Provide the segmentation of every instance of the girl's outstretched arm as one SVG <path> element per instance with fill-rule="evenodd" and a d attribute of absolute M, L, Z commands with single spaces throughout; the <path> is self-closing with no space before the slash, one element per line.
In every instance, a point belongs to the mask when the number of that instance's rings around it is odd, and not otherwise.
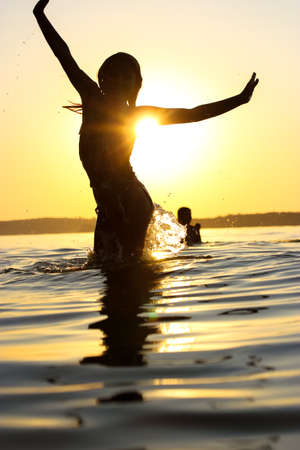
<path fill-rule="evenodd" d="M 89 87 L 93 87 L 98 85 L 92 80 L 81 70 L 72 56 L 67 45 L 54 28 L 44 13 L 44 9 L 49 2 L 49 0 L 39 0 L 33 10 L 35 16 L 42 32 L 46 40 L 53 52 L 60 62 L 70 81 L 82 97 Z"/>
<path fill-rule="evenodd" d="M 154 115 L 162 125 L 186 123 L 196 122 L 220 115 L 248 102 L 249 102 L 255 88 L 259 81 L 254 72 L 251 78 L 241 93 L 235 96 L 216 102 L 204 105 L 201 105 L 191 109 L 173 108 L 162 108 L 151 106 L 140 106 L 136 108 L 137 118 L 148 115 Z"/>

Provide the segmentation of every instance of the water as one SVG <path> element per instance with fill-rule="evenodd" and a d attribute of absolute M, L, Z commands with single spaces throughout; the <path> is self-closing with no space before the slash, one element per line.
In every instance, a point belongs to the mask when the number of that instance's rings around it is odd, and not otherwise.
<path fill-rule="evenodd" d="M 299 392 L 300 361 L 299 354 L 300 332 L 300 227 L 214 229 L 201 231 L 205 244 L 185 249 L 165 259 L 123 267 L 103 273 L 98 269 L 83 269 L 92 240 L 92 234 L 78 234 L 0 237 L 0 286 L 1 362 L 0 442 L 4 449 L 155 449 L 193 449 L 288 450 L 298 448 L 300 415 Z"/>

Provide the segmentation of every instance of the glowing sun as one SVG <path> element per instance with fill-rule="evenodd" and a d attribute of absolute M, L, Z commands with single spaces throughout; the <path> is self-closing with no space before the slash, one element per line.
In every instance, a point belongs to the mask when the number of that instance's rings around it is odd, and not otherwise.
<path fill-rule="evenodd" d="M 137 137 L 149 136 L 153 133 L 157 132 L 159 126 L 158 122 L 155 118 L 149 117 L 147 117 L 142 119 L 136 124 L 135 131 Z"/>
<path fill-rule="evenodd" d="M 142 119 L 135 126 L 136 140 L 131 159 L 134 170 L 141 179 L 146 181 L 153 180 L 164 182 L 168 178 L 176 177 L 180 173 L 187 170 L 188 166 L 196 163 L 195 152 L 199 153 L 199 141 L 203 140 L 203 135 L 199 136 L 200 129 L 193 124 L 177 125 L 160 125 L 155 118 L 150 116 Z"/>

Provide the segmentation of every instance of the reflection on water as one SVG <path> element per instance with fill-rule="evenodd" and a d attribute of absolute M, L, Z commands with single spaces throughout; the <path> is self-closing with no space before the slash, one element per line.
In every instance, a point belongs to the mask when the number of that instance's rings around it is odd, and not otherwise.
<path fill-rule="evenodd" d="M 8 237 L 0 248 L 1 260 L 0 272 L 1 380 L 0 424 L 1 444 L 6 450 L 19 448 L 73 450 L 116 449 L 179 450 L 183 449 L 290 450 L 298 448 L 300 412 L 299 295 L 300 226 L 289 230 L 281 229 L 270 231 L 269 241 L 267 230 L 209 230 L 209 243 L 203 231 L 204 244 L 185 249 L 173 257 L 111 270 L 83 269 L 90 237 L 79 235 L 32 237 L 18 238 L 18 249 Z"/>
<path fill-rule="evenodd" d="M 142 261 L 137 263 L 105 271 L 106 280 L 105 283 L 105 293 L 101 295 L 99 302 L 101 306 L 100 315 L 106 317 L 101 320 L 90 324 L 89 329 L 100 329 L 102 341 L 100 346 L 103 350 L 99 356 L 88 356 L 82 359 L 81 364 L 86 364 L 97 363 L 109 366 L 140 366 L 145 364 L 145 360 L 143 354 L 143 349 L 147 336 L 156 332 L 157 327 L 144 325 L 149 324 L 149 319 L 141 315 L 143 308 L 146 304 L 151 304 L 151 292 L 158 283 L 159 267 L 157 264 Z"/>

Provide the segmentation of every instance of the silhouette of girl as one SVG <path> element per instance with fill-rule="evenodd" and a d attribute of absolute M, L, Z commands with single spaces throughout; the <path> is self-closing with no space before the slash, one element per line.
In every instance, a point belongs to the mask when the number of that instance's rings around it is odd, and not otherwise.
<path fill-rule="evenodd" d="M 135 123 L 144 116 L 155 116 L 160 125 L 196 122 L 222 114 L 248 102 L 258 81 L 255 72 L 241 93 L 228 99 L 190 109 L 174 108 L 163 108 L 151 106 L 136 106 L 136 99 L 142 83 L 141 71 L 137 59 L 126 53 L 118 53 L 108 58 L 101 66 L 98 73 L 98 84 L 79 68 L 72 56 L 68 47 L 44 14 L 44 9 L 50 0 L 39 0 L 33 11 L 44 37 L 66 73 L 70 81 L 81 97 L 82 103 L 68 109 L 82 110 L 82 124 L 80 132 L 79 154 L 84 168 L 87 172 L 96 202 L 98 215 L 94 237 L 94 251 L 99 260 L 122 260 L 132 256 L 138 257 L 142 254 L 146 232 L 153 212 L 153 203 L 146 189 L 136 176 L 130 164 L 130 158 L 135 139 Z"/>

